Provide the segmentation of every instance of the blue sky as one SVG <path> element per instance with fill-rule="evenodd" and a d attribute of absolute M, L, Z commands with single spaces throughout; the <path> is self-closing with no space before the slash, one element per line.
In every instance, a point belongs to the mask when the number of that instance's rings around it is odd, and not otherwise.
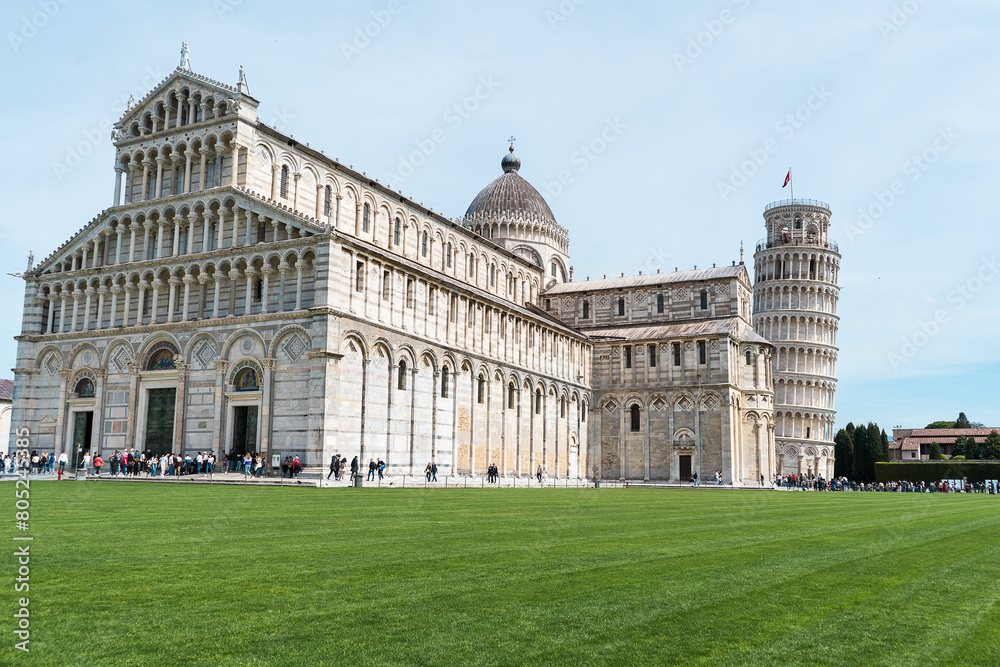
<path fill-rule="evenodd" d="M 734 1 L 613 3 L 586 0 L 486 3 L 381 1 L 360 3 L 215 1 L 161 3 L 40 0 L 4 2 L 0 11 L 0 117 L 7 132 L 0 181 L 7 212 L 0 224 L 0 260 L 5 271 L 23 271 L 29 249 L 40 260 L 112 202 L 113 147 L 105 128 L 120 116 L 130 92 L 139 98 L 177 67 L 181 41 L 189 42 L 193 70 L 234 85 L 242 64 L 264 120 L 452 217 L 461 215 L 480 188 L 497 176 L 507 137 L 514 134 L 524 176 L 545 194 L 558 220 L 569 229 L 576 279 L 729 263 L 764 235 L 762 212 L 766 203 L 789 196 L 780 186 L 788 167 L 793 169 L 796 196 L 829 201 L 833 211 L 831 235 L 842 248 L 838 419 L 918 426 L 965 411 L 971 419 L 999 426 L 1000 237 L 995 196 L 1000 154 L 1000 5 L 986 1 L 850 1 L 826 3 Z M 23 297 L 21 281 L 3 275 L 0 357 L 12 368 Z"/>

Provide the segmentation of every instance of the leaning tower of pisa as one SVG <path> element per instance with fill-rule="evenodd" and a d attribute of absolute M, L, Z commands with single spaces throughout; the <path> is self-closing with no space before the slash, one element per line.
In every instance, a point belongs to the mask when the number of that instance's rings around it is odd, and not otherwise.
<path fill-rule="evenodd" d="M 753 317 L 756 331 L 777 347 L 773 360 L 775 437 L 777 470 L 784 474 L 819 474 L 828 479 L 833 477 L 836 374 L 840 253 L 837 244 L 828 238 L 831 210 L 826 202 L 804 199 L 791 199 L 771 203 L 764 210 L 766 237 L 758 242 L 754 257 L 755 276 Z"/>

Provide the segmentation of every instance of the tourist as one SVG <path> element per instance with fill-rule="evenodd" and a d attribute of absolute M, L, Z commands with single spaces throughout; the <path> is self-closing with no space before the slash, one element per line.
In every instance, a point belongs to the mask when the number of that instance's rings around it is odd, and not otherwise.
<path fill-rule="evenodd" d="M 91 457 L 89 451 L 85 451 L 81 462 L 85 477 L 87 475 L 91 460 Z"/>
<path fill-rule="evenodd" d="M 352 460 L 351 465 L 351 481 L 353 482 L 354 478 L 358 475 L 359 469 L 359 459 L 357 455 L 355 455 Z"/>
<path fill-rule="evenodd" d="M 372 482 L 375 478 L 376 466 L 374 459 L 370 459 L 368 467 L 368 471 L 367 480 Z"/>
<path fill-rule="evenodd" d="M 377 461 L 377 465 L 378 475 L 379 480 L 382 480 L 384 476 L 384 472 L 386 468 L 386 463 L 379 458 Z"/>
<path fill-rule="evenodd" d="M 326 478 L 328 481 L 331 475 L 336 475 L 335 479 L 339 479 L 339 454 L 334 454 L 332 458 L 331 457 L 330 470 Z"/>
<path fill-rule="evenodd" d="M 68 463 L 68 456 L 66 451 L 61 452 L 58 460 L 59 462 L 59 470 L 60 474 L 64 473 L 66 464 Z"/>
<path fill-rule="evenodd" d="M 298 456 L 295 455 L 292 462 L 292 477 L 297 478 L 301 472 L 302 468 L 302 463 Z"/>
<path fill-rule="evenodd" d="M 542 483 L 543 469 L 541 465 L 538 465 L 536 471 L 536 476 L 539 483 Z"/>
<path fill-rule="evenodd" d="M 93 457 L 93 463 L 95 471 L 96 476 L 100 476 L 101 472 L 101 468 L 104 462 L 99 452 Z"/>
<path fill-rule="evenodd" d="M 430 482 L 431 478 L 431 465 L 429 461 L 425 467 L 425 481 Z"/>
<path fill-rule="evenodd" d="M 437 467 L 436 463 L 432 460 L 431 465 L 432 481 L 437 483 Z M 384 469 L 384 463 L 380 462 L 381 466 L 379 474 L 380 480 L 382 476 L 382 469 Z"/>

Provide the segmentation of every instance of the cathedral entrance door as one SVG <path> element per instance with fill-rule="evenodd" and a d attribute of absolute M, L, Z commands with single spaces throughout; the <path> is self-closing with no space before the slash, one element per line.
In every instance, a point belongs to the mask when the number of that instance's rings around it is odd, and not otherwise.
<path fill-rule="evenodd" d="M 257 406 L 234 406 L 234 422 L 232 447 L 236 455 L 241 456 L 248 452 L 256 452 L 256 443 L 258 412 Z"/>
<path fill-rule="evenodd" d="M 679 481 L 687 481 L 691 478 L 692 472 L 692 455 L 679 455 Z"/>
<path fill-rule="evenodd" d="M 74 424 L 72 444 L 72 449 L 69 453 L 69 458 L 70 464 L 73 468 L 77 468 L 81 466 L 83 452 L 91 449 L 91 438 L 93 422 L 93 411 L 74 412 Z"/>
<path fill-rule="evenodd" d="M 172 452 L 173 446 L 173 434 L 176 388 L 149 389 L 146 425 L 146 432 L 144 446 L 154 454 L 159 455 Z"/>

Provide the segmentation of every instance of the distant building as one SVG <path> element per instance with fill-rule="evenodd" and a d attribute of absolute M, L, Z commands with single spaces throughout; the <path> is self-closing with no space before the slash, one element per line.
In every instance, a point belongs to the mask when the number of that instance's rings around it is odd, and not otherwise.
<path fill-rule="evenodd" d="M 951 457 L 956 439 L 960 436 L 974 439 L 977 444 L 983 444 L 991 431 L 1000 430 L 1000 426 L 989 428 L 943 429 L 893 429 L 893 442 L 889 442 L 889 461 L 929 460 L 929 447 L 932 442 L 939 443 L 943 455 Z"/>

